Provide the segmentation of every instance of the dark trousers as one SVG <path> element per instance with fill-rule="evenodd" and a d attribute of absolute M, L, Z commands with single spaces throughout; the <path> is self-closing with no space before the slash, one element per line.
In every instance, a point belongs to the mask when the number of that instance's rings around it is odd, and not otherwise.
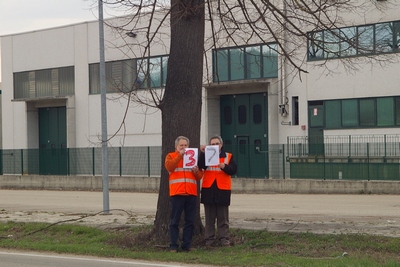
<path fill-rule="evenodd" d="M 205 216 L 205 238 L 206 242 L 212 242 L 216 239 L 215 234 L 215 224 L 217 220 L 217 232 L 218 238 L 222 243 L 229 242 L 229 206 L 224 205 L 212 204 L 204 204 Z"/>
<path fill-rule="evenodd" d="M 170 221 L 170 249 L 178 249 L 179 229 L 179 225 L 182 212 L 184 212 L 184 226 L 183 231 L 182 242 L 181 246 L 182 250 L 186 250 L 190 249 L 193 234 L 194 226 L 194 221 L 196 210 L 197 200 L 197 196 L 178 196 L 180 195 L 170 197 L 171 210 Z"/>

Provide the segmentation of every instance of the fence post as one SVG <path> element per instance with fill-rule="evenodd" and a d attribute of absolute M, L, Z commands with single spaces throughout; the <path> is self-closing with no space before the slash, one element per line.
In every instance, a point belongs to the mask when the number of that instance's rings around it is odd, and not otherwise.
<path fill-rule="evenodd" d="M 384 136 L 384 158 L 388 157 L 387 156 L 387 144 L 386 133 Z"/>
<path fill-rule="evenodd" d="M 326 180 L 326 163 L 325 156 L 325 152 L 324 150 L 323 157 L 323 168 L 324 176 L 323 180 Z"/>
<path fill-rule="evenodd" d="M 349 135 L 349 146 L 348 157 L 350 160 L 351 154 L 351 135 Z"/>
<path fill-rule="evenodd" d="M 96 148 L 92 147 L 92 171 L 94 177 L 95 175 L 95 149 Z"/>
<path fill-rule="evenodd" d="M 287 138 L 287 144 L 286 142 L 287 146 L 287 148 L 288 152 L 287 150 L 288 155 L 290 155 L 289 146 L 291 145 L 289 144 L 290 140 L 288 136 Z"/>
<path fill-rule="evenodd" d="M 0 157 L 1 155 L 0 164 L 0 175 L 3 175 L 3 149 L 0 149 Z"/>
<path fill-rule="evenodd" d="M 25 174 L 24 173 L 23 168 L 24 170 L 24 164 L 23 160 L 24 162 L 23 149 L 21 149 L 21 175 Z"/>
<path fill-rule="evenodd" d="M 367 173 L 368 181 L 370 181 L 370 162 L 369 147 L 369 143 L 367 143 Z"/>
<path fill-rule="evenodd" d="M 119 147 L 119 173 L 121 177 L 122 175 L 122 147 Z"/>
<path fill-rule="evenodd" d="M 150 164 L 150 148 L 148 145 L 147 149 L 147 153 L 148 163 L 148 176 L 149 178 L 151 174 L 150 171 L 151 171 Z"/>
<path fill-rule="evenodd" d="M 282 154 L 283 170 L 283 179 L 285 179 L 285 168 L 286 164 L 285 149 L 285 144 L 282 144 Z"/>
<path fill-rule="evenodd" d="M 67 176 L 70 176 L 70 148 L 67 148 Z"/>

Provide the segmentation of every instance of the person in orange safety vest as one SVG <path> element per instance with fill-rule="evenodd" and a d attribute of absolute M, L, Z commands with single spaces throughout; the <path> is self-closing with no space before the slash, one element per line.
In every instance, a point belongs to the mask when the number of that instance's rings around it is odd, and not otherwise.
<path fill-rule="evenodd" d="M 199 162 L 198 163 L 199 168 L 204 170 L 201 191 L 201 201 L 204 205 L 205 217 L 205 236 L 206 246 L 211 246 L 216 242 L 215 228 L 215 224 L 217 220 L 217 234 L 219 243 L 224 246 L 230 246 L 229 233 L 229 207 L 231 199 L 231 176 L 237 173 L 237 164 L 233 159 L 232 154 L 224 151 L 223 146 L 223 139 L 217 135 L 210 138 L 209 145 L 218 145 L 219 149 L 219 164 L 214 166 L 206 166 L 205 151 L 206 146 L 202 145 L 200 148 Z"/>
<path fill-rule="evenodd" d="M 181 247 L 182 251 L 190 251 L 194 227 L 194 221 L 196 210 L 198 192 L 197 183 L 203 177 L 203 171 L 196 166 L 189 168 L 183 168 L 183 157 L 185 153 L 185 148 L 189 148 L 189 138 L 182 136 L 178 136 L 175 141 L 175 151 L 167 154 L 165 161 L 165 167 L 170 174 L 169 177 L 169 188 L 171 209 L 169 230 L 170 236 L 170 252 L 177 252 L 179 247 L 178 243 L 179 233 L 179 225 L 182 212 L 184 212 L 184 227 Z"/>

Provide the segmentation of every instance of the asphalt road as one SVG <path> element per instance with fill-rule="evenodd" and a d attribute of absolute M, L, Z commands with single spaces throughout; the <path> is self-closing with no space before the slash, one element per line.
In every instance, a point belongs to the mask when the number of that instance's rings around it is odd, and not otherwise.
<path fill-rule="evenodd" d="M 175 263 L 156 263 L 134 260 L 110 259 L 91 257 L 86 256 L 62 255 L 46 253 L 32 253 L 14 252 L 0 251 L 0 265 L 4 267 L 55 267 L 53 266 L 62 267 L 69 267 L 73 266 L 86 267 L 176 267 L 180 266 L 181 267 L 185 266 L 189 267 L 202 266 L 200 265 L 194 265 Z"/>

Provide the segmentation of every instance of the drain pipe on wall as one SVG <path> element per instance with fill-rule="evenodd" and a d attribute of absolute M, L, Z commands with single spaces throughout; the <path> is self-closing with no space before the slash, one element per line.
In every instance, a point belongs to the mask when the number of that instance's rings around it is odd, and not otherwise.
<path fill-rule="evenodd" d="M 287 117 L 288 113 L 288 101 L 287 97 L 286 78 L 286 60 L 287 59 L 282 56 L 280 58 L 281 67 L 280 70 L 281 75 L 280 84 L 280 89 L 281 97 L 279 107 L 279 112 L 282 117 Z M 282 6 L 284 17 L 285 15 L 284 20 L 282 34 L 281 46 L 285 49 L 286 43 L 286 17 L 287 15 L 286 4 L 285 0 L 283 0 Z M 287 122 L 283 121 L 280 123 L 283 125 L 291 125 L 291 122 Z"/>

